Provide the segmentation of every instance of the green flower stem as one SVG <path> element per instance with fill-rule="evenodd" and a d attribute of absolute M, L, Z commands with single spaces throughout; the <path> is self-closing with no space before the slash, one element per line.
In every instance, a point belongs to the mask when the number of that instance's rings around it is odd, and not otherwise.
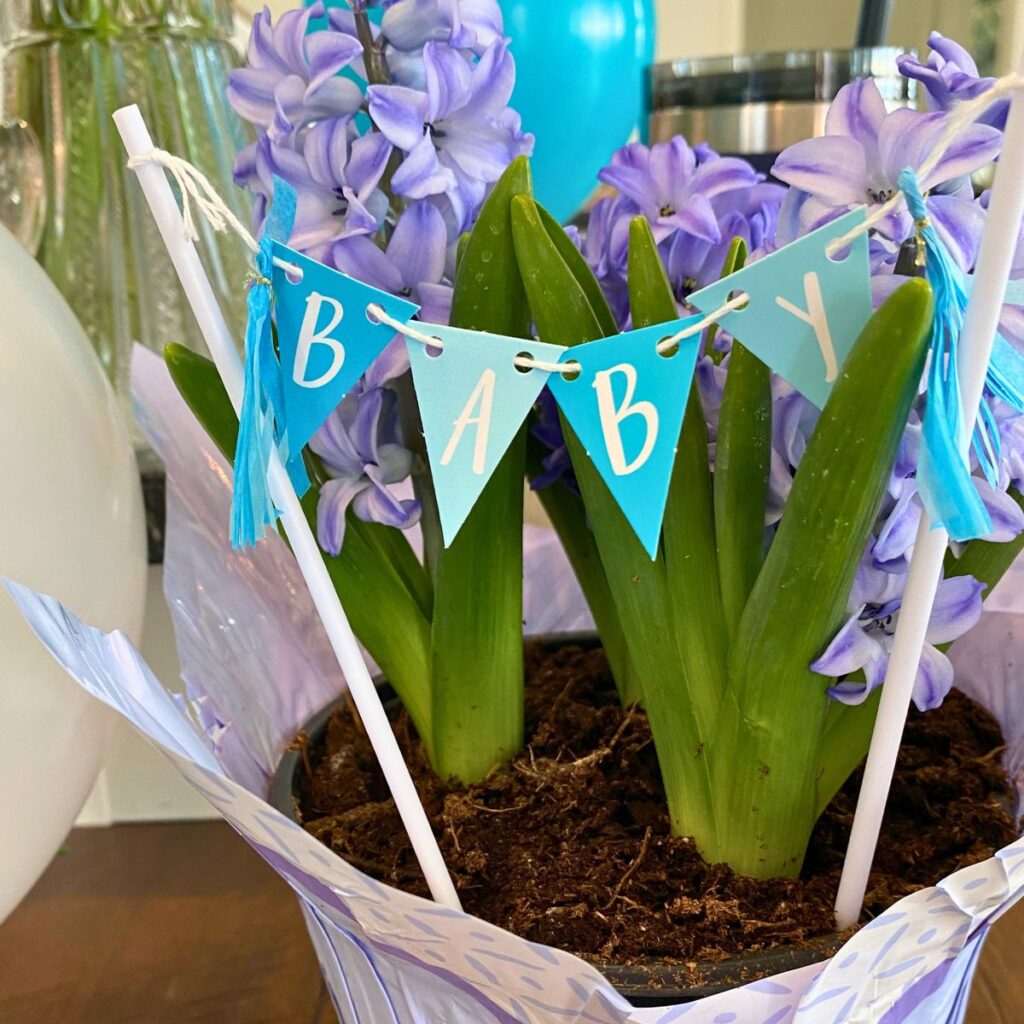
<path fill-rule="evenodd" d="M 714 483 L 715 527 L 719 574 L 725 621 L 730 638 L 734 636 L 741 616 L 763 561 L 765 546 L 765 509 L 770 471 L 772 402 L 770 372 L 765 364 L 734 338 L 722 401 L 716 442 Z M 747 250 L 741 239 L 735 239 L 722 272 L 723 277 L 743 267 Z"/>
<path fill-rule="evenodd" d="M 521 749 L 523 741 L 522 577 L 523 485 L 525 474 L 525 430 L 521 432 L 505 454 L 451 547 L 438 550 L 431 638 L 431 685 L 434 767 L 442 778 L 454 777 L 466 782 L 478 781 Z M 451 322 L 455 326 L 526 338 L 530 335 L 529 311 L 513 248 L 509 204 L 532 191 L 528 164 L 522 157 L 513 162 L 488 199 L 461 256 L 456 282 Z"/>
<path fill-rule="evenodd" d="M 611 593 L 652 726 L 660 760 L 675 828 L 686 835 L 713 829 L 711 794 L 703 745 L 690 702 L 680 684 L 677 644 L 670 617 L 666 613 L 669 602 L 663 559 L 651 561 L 565 418 L 561 423 Z M 605 329 L 575 275 L 553 239 L 535 203 L 523 197 L 512 201 L 513 237 L 531 309 L 541 338 L 569 346 L 605 337 Z"/>
<path fill-rule="evenodd" d="M 795 876 L 800 870 L 818 808 L 818 768 L 820 756 L 843 758 L 841 750 L 822 751 L 828 703 L 822 678 L 808 668 L 844 620 L 847 597 L 877 512 L 924 366 L 932 304 L 928 283 L 916 278 L 901 287 L 878 311 L 862 332 L 845 363 L 797 473 L 784 516 L 741 619 L 730 657 L 730 691 L 712 753 L 717 786 L 719 828 L 716 858 L 753 877 Z"/>
<path fill-rule="evenodd" d="M 665 510 L 662 545 L 668 603 L 662 611 L 672 623 L 678 650 L 678 662 L 684 681 L 682 692 L 666 695 L 666 699 L 676 704 L 686 692 L 701 733 L 700 743 L 705 743 L 717 716 L 719 705 L 726 688 L 727 638 L 717 564 L 712 478 L 709 467 L 707 426 L 696 380 L 692 381 Z M 631 221 L 628 262 L 630 301 L 634 327 L 641 328 L 676 319 L 679 313 L 648 220 L 638 216 Z M 662 748 L 669 742 L 669 734 L 662 738 Z"/>

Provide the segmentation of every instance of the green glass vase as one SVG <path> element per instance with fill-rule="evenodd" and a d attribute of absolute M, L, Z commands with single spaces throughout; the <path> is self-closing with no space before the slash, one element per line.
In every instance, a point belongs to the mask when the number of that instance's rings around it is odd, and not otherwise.
<path fill-rule="evenodd" d="M 159 352 L 167 342 L 180 342 L 203 352 L 204 346 L 133 172 L 129 170 L 111 115 L 121 105 L 138 103 L 156 143 L 200 167 L 245 222 L 250 214 L 245 196 L 232 184 L 231 169 L 236 150 L 248 141 L 246 130 L 223 97 L 227 74 L 240 58 L 231 41 L 232 15 L 229 0 L 1 0 L 0 5 L 3 117 L 25 119 L 39 137 L 47 208 L 37 256 L 82 323 L 120 397 L 127 403 L 131 346 L 135 341 Z M 202 222 L 199 249 L 228 321 L 240 338 L 247 253 L 235 236 L 219 235 Z"/>

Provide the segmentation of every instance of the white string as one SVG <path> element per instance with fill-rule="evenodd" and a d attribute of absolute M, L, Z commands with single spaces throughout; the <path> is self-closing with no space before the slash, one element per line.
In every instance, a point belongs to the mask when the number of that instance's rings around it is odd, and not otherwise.
<path fill-rule="evenodd" d="M 126 166 L 133 170 L 144 164 L 155 163 L 167 170 L 175 180 L 181 196 L 183 226 L 187 238 L 194 242 L 199 240 L 193 209 L 193 203 L 215 231 L 221 232 L 231 229 L 253 253 L 259 252 L 259 244 L 251 233 L 234 213 L 204 174 L 189 162 L 163 149 L 155 148 L 147 152 L 130 157 Z M 274 264 L 301 279 L 302 273 L 301 268 L 275 257 Z"/>
<path fill-rule="evenodd" d="M 660 341 L 656 347 L 658 353 L 664 353 L 675 347 L 680 341 L 700 333 L 719 320 L 722 316 L 743 306 L 750 300 L 746 293 L 739 293 L 713 312 L 675 334 Z M 444 351 L 444 344 L 441 338 L 428 335 L 409 324 L 391 317 L 376 303 L 367 306 L 367 314 L 405 336 L 439 352 Z M 538 369 L 551 373 L 567 374 L 580 372 L 583 366 L 574 359 L 559 364 L 535 359 L 524 353 L 515 357 L 514 365 L 523 369 Z"/>
<path fill-rule="evenodd" d="M 1013 73 L 997 79 L 989 89 L 970 100 L 961 101 L 950 110 L 945 129 L 934 145 L 929 155 L 915 172 L 919 182 L 925 180 L 930 173 L 935 170 L 958 135 L 998 101 L 1024 86 L 1024 75 Z M 868 231 L 905 203 L 903 192 L 897 192 L 894 196 L 868 214 L 865 220 L 845 234 L 830 241 L 825 249 L 826 255 L 831 258 L 862 234 Z"/>
<path fill-rule="evenodd" d="M 177 183 L 182 203 L 182 220 L 186 236 L 194 243 L 199 240 L 193 209 L 193 204 L 217 232 L 231 229 L 254 254 L 260 250 L 254 237 L 222 198 L 206 176 L 191 163 L 163 149 L 154 148 L 147 152 L 130 157 L 126 166 L 133 170 L 144 164 L 155 164 L 167 170 Z M 658 343 L 657 352 L 664 353 L 675 347 L 680 341 L 698 334 L 715 323 L 724 315 L 745 305 L 750 298 L 744 293 L 740 293 L 700 320 Z M 369 315 L 407 337 L 439 352 L 444 350 L 443 340 L 422 332 L 410 324 L 391 318 L 379 304 L 373 303 L 366 308 Z M 577 360 L 555 363 L 535 359 L 526 352 L 515 357 L 514 366 L 526 370 L 537 369 L 551 373 L 577 373 L 583 368 Z M 274 264 L 301 279 L 301 268 L 275 257 Z"/>

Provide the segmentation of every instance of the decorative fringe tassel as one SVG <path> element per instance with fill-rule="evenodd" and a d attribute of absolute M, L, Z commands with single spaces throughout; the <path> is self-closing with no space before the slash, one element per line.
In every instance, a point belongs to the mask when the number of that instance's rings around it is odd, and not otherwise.
<path fill-rule="evenodd" d="M 992 533 L 991 519 L 972 479 L 969 465 L 961 450 L 961 436 L 965 428 L 958 372 L 958 347 L 967 305 L 967 296 L 960 273 L 932 225 L 914 171 L 908 168 L 901 172 L 898 183 L 917 226 L 919 237 L 925 248 L 925 273 L 935 295 L 926 407 L 923 426 L 923 443 L 917 477 L 919 492 L 933 527 L 944 527 L 954 541 L 965 541 Z M 983 449 L 991 458 L 991 444 L 983 442 Z M 991 432 L 983 429 L 991 442 Z"/>
<path fill-rule="evenodd" d="M 267 481 L 271 451 L 276 441 L 275 399 L 280 390 L 280 366 L 274 353 L 270 313 L 272 294 L 272 262 L 271 239 L 264 238 L 254 259 L 255 273 L 250 284 L 247 302 L 248 316 L 245 338 L 244 387 L 234 465 L 234 481 L 231 515 L 231 542 L 234 548 L 253 546 L 263 537 L 266 527 L 275 523 L 279 513 L 272 502 Z"/>

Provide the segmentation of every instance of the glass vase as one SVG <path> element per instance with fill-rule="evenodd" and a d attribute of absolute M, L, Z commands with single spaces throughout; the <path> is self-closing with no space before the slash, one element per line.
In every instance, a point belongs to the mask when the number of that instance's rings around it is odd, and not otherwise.
<path fill-rule="evenodd" d="M 204 345 L 133 173 L 125 167 L 125 154 L 110 115 L 123 104 L 138 103 L 157 144 L 200 167 L 245 222 L 250 214 L 243 193 L 232 184 L 231 169 L 236 150 L 249 139 L 223 97 L 227 74 L 240 58 L 231 42 L 232 14 L 229 0 L 1 0 L 0 5 L 4 117 L 25 119 L 40 139 L 47 204 L 38 257 L 83 324 L 120 398 L 127 404 L 131 347 L 134 341 L 160 352 L 167 342 L 179 342 L 204 352 Z M 198 247 L 229 324 L 241 334 L 247 252 L 233 235 L 218 235 L 204 222 Z"/>

